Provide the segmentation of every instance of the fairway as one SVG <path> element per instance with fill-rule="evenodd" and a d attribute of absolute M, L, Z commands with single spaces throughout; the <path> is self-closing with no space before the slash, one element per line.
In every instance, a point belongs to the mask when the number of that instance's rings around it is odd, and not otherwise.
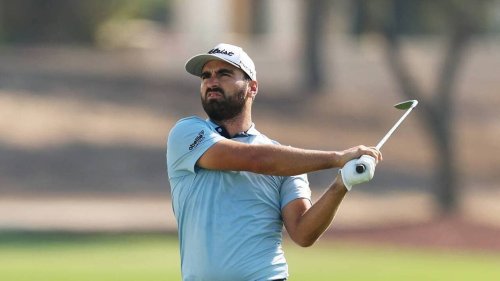
<path fill-rule="evenodd" d="M 0 280 L 4 281 L 114 281 L 180 280 L 180 264 L 177 240 L 174 236 L 162 235 L 111 235 L 97 234 L 89 235 L 67 234 L 41 234 L 31 233 L 27 234 L 16 234 L 0 235 Z"/>
<path fill-rule="evenodd" d="M 464 280 L 500 280 L 500 253 L 490 254 L 455 252 L 441 252 L 433 250 L 400 249 L 394 247 L 368 246 L 334 243 L 327 241 L 320 241 L 311 248 L 300 248 L 292 245 L 289 240 L 285 245 L 291 280 L 368 280 L 372 281 L 395 280 L 434 280 L 438 281 L 447 280 L 453 281 Z"/>
<path fill-rule="evenodd" d="M 180 264 L 177 239 L 174 235 L 160 234 L 122 234 L 118 235 L 104 234 L 16 233 L 0 233 L 0 280 L 25 281 L 83 281 L 139 280 L 143 281 L 180 280 Z M 290 281 L 347 280 L 500 280 L 500 253 L 495 254 L 406 250 L 389 247 L 363 246 L 322 241 L 310 248 L 301 248 L 296 246 L 288 240 L 284 246 L 290 266 Z"/>

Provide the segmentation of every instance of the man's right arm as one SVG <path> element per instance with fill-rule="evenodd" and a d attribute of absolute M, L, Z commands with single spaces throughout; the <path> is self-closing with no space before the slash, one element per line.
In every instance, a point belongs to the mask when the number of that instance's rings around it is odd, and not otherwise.
<path fill-rule="evenodd" d="M 342 167 L 345 163 L 352 159 L 358 158 L 365 154 L 370 155 L 379 160 L 380 154 L 376 149 L 363 146 L 358 146 L 342 151 L 326 151 L 302 149 L 286 146 L 267 144 L 247 144 L 225 139 L 218 142 L 208 149 L 197 161 L 198 166 L 206 169 L 219 170 L 246 171 L 262 174 L 281 176 L 288 176 L 301 174 L 326 169 Z"/>

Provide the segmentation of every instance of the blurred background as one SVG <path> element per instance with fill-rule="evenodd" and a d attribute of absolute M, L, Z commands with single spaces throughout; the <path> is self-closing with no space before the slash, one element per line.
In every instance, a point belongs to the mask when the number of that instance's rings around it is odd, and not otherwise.
<path fill-rule="evenodd" d="M 21 233 L 79 233 L 176 233 L 165 161 L 167 133 L 177 120 L 190 115 L 205 116 L 199 101 L 199 80 L 185 72 L 184 63 L 190 56 L 205 52 L 221 42 L 242 46 L 256 63 L 259 91 L 254 108 L 254 121 L 261 132 L 283 144 L 312 149 L 341 150 L 358 144 L 375 145 L 402 114 L 391 106 L 404 100 L 417 99 L 420 104 L 383 147 L 384 158 L 372 182 L 356 187 L 345 200 L 329 233 L 333 240 L 448 249 L 468 249 L 493 251 L 497 257 L 500 250 L 500 191 L 499 187 L 500 141 L 500 0 L 448 0 L 444 1 L 392 0 L 204 0 L 85 0 L 0 0 L 0 232 L 9 234 L 7 240 Z M 309 174 L 315 199 L 333 180 L 336 170 Z"/>

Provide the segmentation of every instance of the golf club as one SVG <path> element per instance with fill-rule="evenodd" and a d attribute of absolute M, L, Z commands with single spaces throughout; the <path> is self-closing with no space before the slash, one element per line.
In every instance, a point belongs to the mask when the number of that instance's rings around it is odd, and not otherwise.
<path fill-rule="evenodd" d="M 394 105 L 395 108 L 401 110 L 407 110 L 403 115 L 395 124 L 386 134 L 379 142 L 376 146 L 377 151 L 378 150 L 382 149 L 381 148 L 393 133 L 399 126 L 403 121 L 409 114 L 413 108 L 417 106 L 418 102 L 417 100 L 409 100 Z M 364 172 L 365 172 L 366 168 L 364 164 L 357 164 L 356 167 L 356 172 L 360 174 Z"/>

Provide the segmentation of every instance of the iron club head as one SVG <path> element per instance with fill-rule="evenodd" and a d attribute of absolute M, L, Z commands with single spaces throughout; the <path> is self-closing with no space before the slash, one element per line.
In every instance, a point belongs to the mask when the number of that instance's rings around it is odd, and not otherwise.
<path fill-rule="evenodd" d="M 407 101 L 401 102 L 394 105 L 395 108 L 402 110 L 407 110 L 407 109 L 415 107 L 418 103 L 418 101 L 416 100 L 409 100 Z"/>

